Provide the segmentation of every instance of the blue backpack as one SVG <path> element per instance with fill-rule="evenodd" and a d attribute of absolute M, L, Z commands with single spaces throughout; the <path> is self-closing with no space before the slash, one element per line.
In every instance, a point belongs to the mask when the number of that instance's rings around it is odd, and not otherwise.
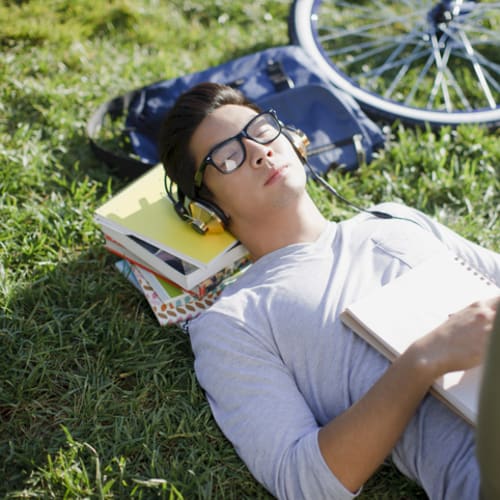
<path fill-rule="evenodd" d="M 235 59 L 213 68 L 144 86 L 102 104 L 88 121 L 87 130 L 91 146 L 97 157 L 106 162 L 117 175 L 133 179 L 159 162 L 157 139 L 163 117 L 181 94 L 196 84 L 207 81 L 228 84 L 238 89 L 263 109 L 274 109 L 283 122 L 301 130 L 309 137 L 310 144 L 307 150 L 309 162 L 318 174 L 323 174 L 334 168 L 346 171 L 355 169 L 371 161 L 373 152 L 384 144 L 385 138 L 381 130 L 361 109 L 351 96 L 333 86 L 318 70 L 300 46 L 291 45 L 271 48 Z M 125 123 L 119 134 L 125 140 L 118 150 L 105 147 L 103 141 L 98 138 L 108 118 L 113 122 L 120 120 Z M 131 146 L 127 151 L 125 144 Z"/>

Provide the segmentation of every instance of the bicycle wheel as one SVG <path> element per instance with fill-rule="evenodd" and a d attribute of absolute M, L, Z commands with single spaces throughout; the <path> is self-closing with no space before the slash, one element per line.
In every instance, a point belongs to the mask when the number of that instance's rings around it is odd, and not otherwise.
<path fill-rule="evenodd" d="M 428 123 L 433 126 L 481 123 L 494 127 L 500 125 L 500 2 L 489 1 L 439 0 L 404 1 L 362 0 L 355 2 L 328 0 L 295 0 L 290 14 L 289 27 L 292 42 L 300 45 L 315 61 L 332 83 L 352 95 L 366 112 L 408 123 Z"/>

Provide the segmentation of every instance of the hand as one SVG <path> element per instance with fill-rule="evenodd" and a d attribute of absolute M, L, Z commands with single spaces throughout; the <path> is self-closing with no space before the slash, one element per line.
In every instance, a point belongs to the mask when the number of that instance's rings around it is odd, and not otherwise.
<path fill-rule="evenodd" d="M 417 342 L 411 347 L 418 350 L 420 360 L 428 371 L 430 376 L 434 379 L 448 372 L 459 370 L 465 370 L 479 365 L 483 360 L 489 337 L 493 327 L 496 311 L 500 303 L 500 297 L 495 297 L 487 300 L 476 302 L 449 316 L 448 320 Z"/>

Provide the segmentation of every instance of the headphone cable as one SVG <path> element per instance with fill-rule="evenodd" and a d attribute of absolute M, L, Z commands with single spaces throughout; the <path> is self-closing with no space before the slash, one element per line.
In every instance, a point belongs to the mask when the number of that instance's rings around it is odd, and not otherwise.
<path fill-rule="evenodd" d="M 305 163 L 312 175 L 314 179 L 318 182 L 328 191 L 332 194 L 338 199 L 345 204 L 349 206 L 357 211 L 361 213 L 367 213 L 373 215 L 378 218 L 383 219 L 394 219 L 408 221 L 418 225 L 418 226 L 423 227 L 421 224 L 414 220 L 409 218 L 396 216 L 386 212 L 378 210 L 373 210 L 364 208 L 357 205 L 344 197 L 319 174 L 315 170 L 311 165 L 307 159 L 305 159 Z"/>

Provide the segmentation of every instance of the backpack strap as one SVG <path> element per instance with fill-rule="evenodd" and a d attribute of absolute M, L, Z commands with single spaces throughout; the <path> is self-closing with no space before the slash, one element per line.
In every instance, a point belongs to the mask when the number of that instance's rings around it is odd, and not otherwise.
<path fill-rule="evenodd" d="M 113 172 L 122 177 L 134 179 L 155 165 L 149 163 L 125 154 L 118 154 L 99 145 L 97 141 L 97 137 L 107 117 L 114 121 L 126 115 L 128 112 L 130 104 L 135 97 L 140 93 L 142 89 L 137 89 L 116 97 L 102 104 L 93 114 L 87 122 L 87 135 L 89 139 L 91 148 L 97 158 L 103 161 L 111 168 Z M 124 128 L 121 132 L 122 136 L 128 131 Z"/>

